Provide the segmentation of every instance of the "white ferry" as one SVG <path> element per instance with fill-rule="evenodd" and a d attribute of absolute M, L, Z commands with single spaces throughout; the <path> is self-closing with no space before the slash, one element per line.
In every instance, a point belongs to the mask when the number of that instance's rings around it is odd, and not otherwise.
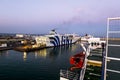
<path fill-rule="evenodd" d="M 68 45 L 76 42 L 76 41 L 80 39 L 80 38 L 81 37 L 76 34 L 66 34 L 62 35 L 58 34 L 55 30 L 51 30 L 50 33 L 50 34 L 42 36 L 39 36 L 35 37 L 36 43 L 36 44 L 41 45 L 39 44 L 44 44 L 47 46 L 45 47 L 59 46 L 64 45 Z"/>
<path fill-rule="evenodd" d="M 86 42 L 91 45 L 89 47 L 92 49 L 101 48 L 102 46 L 100 45 L 105 44 L 106 44 L 106 41 L 104 40 L 102 40 L 98 37 L 94 37 L 90 35 L 86 34 L 85 36 L 81 38 L 81 42 L 84 43 L 85 42 L 86 44 Z"/>

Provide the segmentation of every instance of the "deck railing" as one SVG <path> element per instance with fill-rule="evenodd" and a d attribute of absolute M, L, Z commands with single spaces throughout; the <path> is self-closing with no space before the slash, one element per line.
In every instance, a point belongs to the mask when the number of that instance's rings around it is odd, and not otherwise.
<path fill-rule="evenodd" d="M 78 80 L 79 78 L 79 74 L 68 70 L 60 70 L 60 77 L 62 77 L 69 80 Z"/>
<path fill-rule="evenodd" d="M 114 66 L 114 65 L 110 66 L 112 65 L 109 65 L 113 60 L 115 64 L 116 63 L 118 63 L 116 62 L 120 63 L 119 60 L 120 62 L 120 56 L 117 54 L 115 53 L 120 53 L 113 49 L 115 49 L 120 50 L 120 42 L 119 44 L 120 41 L 118 41 L 118 43 L 117 45 L 115 40 L 110 41 L 112 40 L 108 40 L 112 38 L 114 39 L 119 38 L 120 38 L 120 17 L 116 17 L 118 18 L 108 18 L 107 23 L 107 39 L 106 43 L 107 41 L 106 46 L 106 54 L 104 56 L 105 61 L 104 59 L 104 66 L 103 64 L 104 68 L 104 76 L 103 74 L 104 78 L 103 76 L 102 80 L 108 80 L 107 77 L 108 72 L 114 73 L 115 74 L 119 74 L 120 76 L 120 68 L 116 70 L 110 69 L 112 66 Z M 109 75 L 108 74 L 108 78 L 110 76 L 111 79 L 113 75 Z M 109 63 L 107 62 L 109 59 L 110 62 Z M 119 66 L 120 66 L 120 64 L 116 65 Z M 117 55 L 119 56 L 116 56 Z"/>

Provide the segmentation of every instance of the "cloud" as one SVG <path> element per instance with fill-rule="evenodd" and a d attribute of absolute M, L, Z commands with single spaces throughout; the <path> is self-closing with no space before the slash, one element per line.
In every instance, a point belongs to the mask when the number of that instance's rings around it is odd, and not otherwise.
<path fill-rule="evenodd" d="M 77 13 L 70 18 L 65 21 L 63 21 L 63 24 L 67 25 L 68 24 L 78 24 L 82 23 L 80 24 L 91 23 L 95 23 L 100 21 L 99 15 L 96 11 L 89 9 L 83 8 L 85 9 L 80 8 L 76 9 L 75 13 Z"/>
<path fill-rule="evenodd" d="M 84 6 L 79 7 L 74 10 L 74 14 L 75 12 L 76 14 L 72 16 L 72 17 L 65 21 L 63 21 L 63 24 L 67 24 L 65 25 L 70 24 L 94 24 L 92 23 L 99 24 L 97 23 L 105 24 L 108 17 L 116 17 L 120 16 L 120 13 L 119 8 L 113 7 L 109 5 L 107 6 L 103 5 L 105 6 L 100 5 L 102 6 L 98 5 L 98 7 L 85 6 L 83 7 Z"/>

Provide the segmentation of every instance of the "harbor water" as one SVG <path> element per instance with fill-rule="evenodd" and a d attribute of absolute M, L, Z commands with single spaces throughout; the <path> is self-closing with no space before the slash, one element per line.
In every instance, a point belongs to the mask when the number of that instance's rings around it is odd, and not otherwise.
<path fill-rule="evenodd" d="M 81 44 L 73 44 L 73 45 L 57 47 L 52 48 L 48 48 L 31 52 L 20 52 L 12 50 L 2 51 L 0 51 L 0 80 L 59 80 L 60 78 L 60 71 L 61 69 L 65 70 L 69 70 L 71 66 L 69 62 L 69 58 L 74 55 L 84 50 L 82 48 L 80 45 Z M 120 70 L 120 64 L 119 62 L 109 61 L 108 64 L 108 68 L 114 69 L 116 70 Z M 107 72 L 107 80 L 119 80 L 120 77 L 119 74 L 115 74 L 110 72 Z M 115 56 L 119 57 L 120 55 L 118 52 L 120 51 L 118 48 L 112 48 L 109 52 L 110 55 L 108 56 Z M 96 80 L 100 80 L 100 78 L 92 76 L 91 79 L 89 78 L 88 74 L 91 72 L 88 70 L 86 76 L 88 76 L 88 77 L 85 77 L 86 80 Z M 90 56 L 91 58 L 89 59 L 96 59 L 100 60 L 102 58 L 94 56 Z M 96 73 L 98 74 L 97 70 L 98 71 L 100 69 L 96 68 Z M 116 55 L 113 54 L 113 51 L 116 51 Z M 92 70 L 94 69 L 89 69 Z"/>
<path fill-rule="evenodd" d="M 0 52 L 0 80 L 59 80 L 60 75 L 60 69 L 69 69 L 70 67 L 69 60 L 70 56 L 71 56 L 78 53 L 83 50 L 79 44 L 77 45 L 73 44 L 73 45 L 57 47 L 53 48 L 50 48 L 39 50 L 32 52 L 20 52 L 12 50 L 4 51 Z"/>

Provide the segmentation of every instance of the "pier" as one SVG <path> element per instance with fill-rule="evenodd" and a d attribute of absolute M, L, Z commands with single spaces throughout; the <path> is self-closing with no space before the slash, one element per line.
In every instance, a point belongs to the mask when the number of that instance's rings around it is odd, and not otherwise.
<path fill-rule="evenodd" d="M 34 44 L 35 45 L 30 45 L 20 46 L 13 49 L 19 51 L 24 52 L 28 52 L 38 50 L 45 48 L 46 48 L 46 45 L 44 44 L 38 44 L 40 45 Z"/>

